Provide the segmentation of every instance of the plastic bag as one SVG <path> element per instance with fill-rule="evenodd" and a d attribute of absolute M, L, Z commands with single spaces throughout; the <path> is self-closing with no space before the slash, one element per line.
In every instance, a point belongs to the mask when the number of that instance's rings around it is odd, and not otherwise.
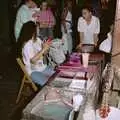
<path fill-rule="evenodd" d="M 104 52 L 109 53 L 111 52 L 112 44 L 112 37 L 108 32 L 108 36 L 107 39 L 106 39 L 100 44 L 99 49 L 99 50 Z"/>
<path fill-rule="evenodd" d="M 64 62 L 66 58 L 65 57 L 64 51 L 62 47 L 62 43 L 61 40 L 57 40 L 53 42 L 50 48 L 49 55 L 55 63 L 59 65 L 60 64 Z"/>

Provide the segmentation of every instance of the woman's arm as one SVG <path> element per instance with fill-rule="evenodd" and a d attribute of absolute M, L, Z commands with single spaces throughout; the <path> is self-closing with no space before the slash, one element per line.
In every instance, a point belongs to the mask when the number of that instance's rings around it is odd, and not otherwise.
<path fill-rule="evenodd" d="M 82 32 L 79 33 L 80 39 L 80 44 L 84 43 L 83 42 L 84 37 L 84 33 Z"/>
<path fill-rule="evenodd" d="M 83 32 L 79 32 L 79 40 L 80 38 L 79 43 L 77 46 L 77 50 L 78 49 L 82 47 L 82 43 L 84 42 L 82 42 L 84 38 L 84 33 Z"/>
<path fill-rule="evenodd" d="M 77 30 L 78 28 L 79 36 L 79 45 L 77 46 L 78 48 L 81 47 L 82 44 L 84 39 L 84 28 L 82 18 L 79 18 L 78 21 Z"/>
<path fill-rule="evenodd" d="M 35 56 L 31 58 L 30 62 L 34 64 L 35 63 L 37 63 L 35 62 L 43 58 L 44 53 L 49 49 L 49 47 L 48 43 L 46 43 L 43 45 L 43 49 L 35 55 Z"/>

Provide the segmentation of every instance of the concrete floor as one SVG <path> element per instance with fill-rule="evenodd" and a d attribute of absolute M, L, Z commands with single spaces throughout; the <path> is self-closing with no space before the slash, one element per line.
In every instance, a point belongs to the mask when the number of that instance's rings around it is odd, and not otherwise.
<path fill-rule="evenodd" d="M 26 105 L 32 97 L 26 97 L 29 99 L 22 99 L 19 104 L 16 105 L 15 101 L 17 96 L 20 84 L 21 76 L 20 78 L 20 73 L 18 72 L 17 65 L 15 58 L 15 51 L 13 50 L 10 51 L 9 47 L 1 46 L 0 47 L 0 120 L 19 120 L 21 116 L 21 112 L 22 110 Z M 29 96 L 33 95 L 31 94 L 27 95 Z"/>

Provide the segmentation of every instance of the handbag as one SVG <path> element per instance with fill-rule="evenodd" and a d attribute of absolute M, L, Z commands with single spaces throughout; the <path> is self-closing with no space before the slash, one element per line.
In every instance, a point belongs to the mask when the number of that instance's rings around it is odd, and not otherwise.
<path fill-rule="evenodd" d="M 107 37 L 108 35 L 107 39 L 106 39 L 100 44 L 99 49 L 101 51 L 105 52 L 106 53 L 110 53 L 112 48 L 112 37 L 110 33 L 108 33 Z"/>

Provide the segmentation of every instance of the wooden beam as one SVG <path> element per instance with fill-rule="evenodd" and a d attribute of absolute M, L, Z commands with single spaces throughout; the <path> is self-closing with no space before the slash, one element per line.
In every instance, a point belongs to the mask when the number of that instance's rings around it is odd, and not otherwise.
<path fill-rule="evenodd" d="M 113 44 L 112 56 L 115 56 L 113 57 L 112 58 L 112 63 L 118 66 L 119 68 L 120 66 L 120 0 L 117 0 L 116 9 L 115 24 L 114 29 Z"/>

